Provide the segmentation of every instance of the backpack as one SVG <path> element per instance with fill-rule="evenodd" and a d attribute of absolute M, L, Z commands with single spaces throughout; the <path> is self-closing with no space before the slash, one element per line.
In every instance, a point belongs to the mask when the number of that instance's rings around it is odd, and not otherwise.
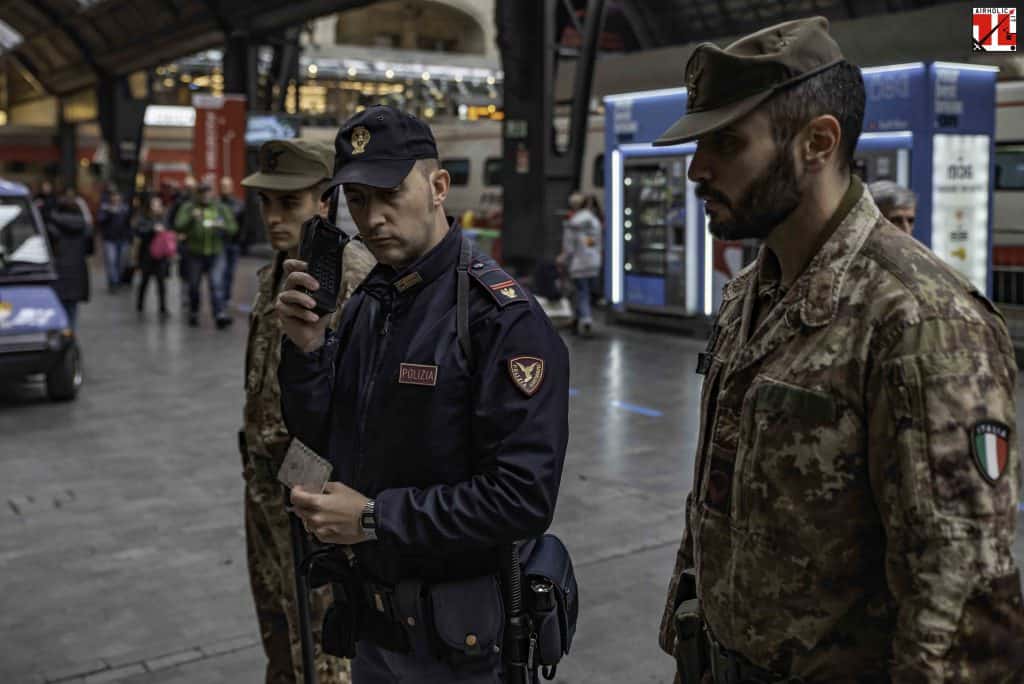
<path fill-rule="evenodd" d="M 175 232 L 171 230 L 164 230 L 155 233 L 149 245 L 149 253 L 152 259 L 159 261 L 173 257 L 177 254 L 177 236 Z"/>

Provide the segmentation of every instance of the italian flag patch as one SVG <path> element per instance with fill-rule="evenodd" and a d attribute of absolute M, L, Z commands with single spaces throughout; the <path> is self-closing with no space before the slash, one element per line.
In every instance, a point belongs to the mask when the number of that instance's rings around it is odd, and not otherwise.
<path fill-rule="evenodd" d="M 1009 461 L 1009 428 L 1002 424 L 990 421 L 981 421 L 974 426 L 971 435 L 971 446 L 975 462 L 983 478 L 990 484 L 995 484 L 1005 470 Z"/>

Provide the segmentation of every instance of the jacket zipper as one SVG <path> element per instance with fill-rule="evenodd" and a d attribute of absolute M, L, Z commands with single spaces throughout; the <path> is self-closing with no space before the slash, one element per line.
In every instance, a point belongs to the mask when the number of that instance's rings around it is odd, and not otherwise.
<path fill-rule="evenodd" d="M 392 303 L 389 301 L 383 324 L 378 333 L 378 340 L 374 347 L 374 351 L 371 361 L 371 373 L 363 391 L 360 406 L 358 435 L 359 443 L 358 459 L 356 470 L 356 477 L 357 481 L 361 475 L 366 447 L 366 425 L 369 407 L 376 379 L 382 366 L 392 326 Z"/>

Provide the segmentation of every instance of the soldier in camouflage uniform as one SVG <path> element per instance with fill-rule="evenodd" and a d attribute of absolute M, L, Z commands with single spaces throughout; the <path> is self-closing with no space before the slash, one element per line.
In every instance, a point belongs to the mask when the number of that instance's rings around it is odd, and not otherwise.
<path fill-rule="evenodd" d="M 697 600 L 707 633 L 701 679 L 706 682 L 1024 682 L 1024 620 L 1019 573 L 1011 556 L 1020 478 L 1014 394 L 1017 368 L 1004 321 L 992 304 L 938 256 L 885 220 L 849 166 L 863 120 L 864 90 L 858 69 L 844 61 L 822 18 L 788 22 L 754 34 L 722 49 L 708 43 L 698 47 L 687 66 L 689 97 L 686 115 L 655 144 L 699 143 L 689 173 L 705 203 L 714 236 L 764 239 L 758 258 L 726 286 L 716 324 L 697 369 L 704 377 L 694 487 L 687 499 L 686 523 L 660 634 L 660 646 L 680 659 L 680 674 L 690 672 L 692 631 L 680 629 Z M 695 593 L 680 577 L 691 567 L 695 574 Z"/>
<path fill-rule="evenodd" d="M 277 377 L 282 331 L 273 307 L 282 281 L 282 260 L 296 255 L 302 223 L 320 210 L 320 192 L 333 173 L 333 148 L 327 145 L 300 140 L 267 142 L 260 150 L 260 171 L 244 179 L 241 185 L 259 191 L 262 215 L 270 241 L 276 252 L 275 260 L 258 271 L 259 291 L 252 309 L 246 356 L 244 427 L 241 442 L 246 489 L 245 506 L 247 552 L 250 580 L 267 661 L 266 684 L 303 682 L 301 653 L 295 597 L 294 567 L 284 489 L 275 476 L 291 440 L 281 416 L 280 393 Z M 311 591 L 310 604 L 319 682 L 346 683 L 350 680 L 348 662 L 321 653 L 320 633 L 323 614 L 332 601 L 329 586 Z M 375 263 L 364 244 L 351 241 L 344 252 L 342 286 L 338 301 L 342 306 Z"/>

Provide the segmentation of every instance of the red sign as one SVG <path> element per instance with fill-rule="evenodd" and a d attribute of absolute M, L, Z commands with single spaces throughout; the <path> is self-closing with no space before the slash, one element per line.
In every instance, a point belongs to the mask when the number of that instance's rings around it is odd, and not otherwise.
<path fill-rule="evenodd" d="M 984 8 L 973 8 L 973 52 L 1015 52 L 1017 47 L 1016 8 L 1010 7 L 988 7 Z"/>
<path fill-rule="evenodd" d="M 245 173 L 245 153 L 246 99 L 240 95 L 213 96 L 207 95 L 193 95 L 193 102 L 196 112 L 193 151 L 193 170 L 197 180 L 208 184 L 218 192 L 221 177 L 232 178 L 234 192 L 239 198 L 243 197 L 239 183 Z"/>

